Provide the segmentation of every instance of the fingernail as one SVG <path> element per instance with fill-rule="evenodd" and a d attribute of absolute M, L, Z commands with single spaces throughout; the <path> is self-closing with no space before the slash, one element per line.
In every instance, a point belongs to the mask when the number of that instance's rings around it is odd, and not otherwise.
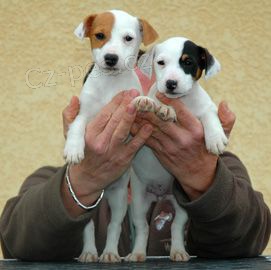
<path fill-rule="evenodd" d="M 134 105 L 133 104 L 129 104 L 127 107 L 127 112 L 131 115 L 133 115 L 135 113 L 136 109 Z"/>
<path fill-rule="evenodd" d="M 223 109 L 226 113 L 230 112 L 230 110 L 228 106 L 228 103 L 225 101 L 223 101 Z"/>
<path fill-rule="evenodd" d="M 129 90 L 129 95 L 133 98 L 137 97 L 139 94 L 140 93 L 136 90 L 134 89 L 130 89 L 132 90 Z"/>

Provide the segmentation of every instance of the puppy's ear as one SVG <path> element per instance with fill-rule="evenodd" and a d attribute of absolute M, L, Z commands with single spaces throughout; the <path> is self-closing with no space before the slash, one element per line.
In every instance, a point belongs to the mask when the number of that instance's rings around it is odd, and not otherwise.
<path fill-rule="evenodd" d="M 140 71 L 150 79 L 152 78 L 153 68 L 153 62 L 155 55 L 155 50 L 156 46 L 153 46 L 152 48 L 147 51 L 147 52 L 140 56 L 140 57 L 137 64 Z"/>
<path fill-rule="evenodd" d="M 209 79 L 211 77 L 215 75 L 220 71 L 221 67 L 221 66 L 217 59 L 209 53 L 209 51 L 205 48 L 199 47 L 200 49 L 200 65 L 202 69 L 205 69 L 205 79 Z"/>
<path fill-rule="evenodd" d="M 81 40 L 82 40 L 86 37 L 89 37 L 90 33 L 90 30 L 94 20 L 97 15 L 98 14 L 94 14 L 89 16 L 86 19 L 78 25 L 74 32 L 75 35 Z"/>
<path fill-rule="evenodd" d="M 143 19 L 139 19 L 140 26 L 140 30 L 142 34 L 142 41 L 145 46 L 146 46 L 152 43 L 159 37 L 157 32 L 155 30 L 147 21 Z"/>

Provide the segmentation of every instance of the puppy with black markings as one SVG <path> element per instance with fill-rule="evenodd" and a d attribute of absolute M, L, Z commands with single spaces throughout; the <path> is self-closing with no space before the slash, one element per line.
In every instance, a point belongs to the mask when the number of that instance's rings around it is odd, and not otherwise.
<path fill-rule="evenodd" d="M 200 120 L 203 125 L 207 150 L 217 155 L 223 152 L 228 141 L 220 122 L 217 113 L 217 108 L 209 96 L 201 86 L 198 81 L 205 69 L 205 78 L 208 78 L 216 74 L 220 69 L 220 64 L 206 49 L 199 46 L 187 39 L 182 37 L 175 37 L 167 40 L 155 46 L 147 53 L 141 57 L 139 65 L 142 71 L 151 78 L 153 66 L 156 76 L 156 80 L 150 90 L 148 97 L 140 96 L 135 99 L 134 103 L 138 110 L 155 112 L 162 120 L 177 121 L 175 112 L 173 108 L 162 103 L 154 96 L 158 91 L 164 94 L 169 98 L 177 98 L 181 100 L 196 117 Z M 144 261 L 146 257 L 146 250 L 148 235 L 148 225 L 146 219 L 146 214 L 151 203 L 162 198 L 171 201 L 175 210 L 175 216 L 171 228 L 171 241 L 170 258 L 175 261 L 186 261 L 190 258 L 185 249 L 184 240 L 184 229 L 188 218 L 185 210 L 180 207 L 172 193 L 170 192 L 174 178 L 160 163 L 150 148 L 144 146 L 137 154 L 133 162 L 133 174 L 131 179 L 132 195 L 132 202 L 131 206 L 133 222 L 135 226 L 136 232 L 135 244 L 132 253 L 127 256 L 125 260 L 132 261 Z"/>
<path fill-rule="evenodd" d="M 137 60 L 140 44 L 148 45 L 154 41 L 158 36 L 156 32 L 150 24 L 146 21 L 132 16 L 125 12 L 117 10 L 113 10 L 102 13 L 90 15 L 76 28 L 75 33 L 80 39 L 88 37 L 91 43 L 94 65 L 83 86 L 80 96 L 80 112 L 69 127 L 64 152 L 64 156 L 69 163 L 78 163 L 84 159 L 85 141 L 85 131 L 87 123 L 120 91 L 134 88 L 142 92 L 140 82 L 134 70 Z M 111 220 L 108 226 L 106 245 L 100 259 L 101 262 L 116 262 L 120 261 L 120 257 L 118 253 L 118 244 L 121 231 L 121 224 L 126 213 L 127 209 L 127 187 L 129 179 L 129 171 L 126 171 L 120 178 L 105 189 L 104 197 L 107 198 L 111 211 Z M 84 244 L 82 253 L 78 260 L 82 262 L 98 261 L 98 255 L 95 243 L 95 231 L 92 219 L 86 226 L 84 230 Z"/>

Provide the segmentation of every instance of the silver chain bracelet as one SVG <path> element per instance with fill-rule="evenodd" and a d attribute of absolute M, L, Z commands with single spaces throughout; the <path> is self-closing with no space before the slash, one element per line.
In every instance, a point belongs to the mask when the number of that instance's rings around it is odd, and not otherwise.
<path fill-rule="evenodd" d="M 73 198 L 77 205 L 84 209 L 85 210 L 89 210 L 95 208 L 99 203 L 102 199 L 104 194 L 104 189 L 103 189 L 101 194 L 94 204 L 87 206 L 81 203 L 75 194 L 75 193 L 73 189 L 70 181 L 69 174 L 70 164 L 68 164 L 66 169 L 65 178 L 66 182 L 68 186 L 68 188 Z"/>

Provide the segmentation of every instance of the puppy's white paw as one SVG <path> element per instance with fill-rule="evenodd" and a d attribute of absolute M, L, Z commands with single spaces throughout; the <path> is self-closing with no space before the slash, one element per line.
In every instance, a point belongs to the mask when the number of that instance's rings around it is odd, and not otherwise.
<path fill-rule="evenodd" d="M 173 121 L 173 122 L 177 120 L 176 112 L 175 111 L 173 107 L 165 105 L 162 105 L 157 109 L 156 114 L 159 118 L 165 121 Z"/>
<path fill-rule="evenodd" d="M 125 261 L 132 262 L 144 262 L 146 259 L 146 254 L 142 253 L 132 253 L 128 254 L 125 258 Z"/>
<path fill-rule="evenodd" d="M 71 139 L 67 139 L 64 150 L 64 157 L 67 163 L 76 164 L 81 162 L 84 158 L 84 153 L 85 143 L 84 139 L 75 139 L 77 140 Z"/>
<path fill-rule="evenodd" d="M 149 112 L 154 112 L 156 109 L 156 104 L 154 100 L 148 97 L 144 96 L 138 96 L 133 100 L 133 104 L 134 104 L 138 111 Z"/>
<path fill-rule="evenodd" d="M 83 262 L 81 263 L 97 262 L 98 260 L 98 255 L 97 253 L 87 252 L 81 252 L 83 253 L 79 256 L 78 261 Z"/>
<path fill-rule="evenodd" d="M 189 254 L 184 250 L 171 250 L 170 255 L 170 259 L 173 261 L 181 261 L 185 262 L 189 260 L 190 258 Z"/>
<path fill-rule="evenodd" d="M 112 252 L 105 252 L 100 256 L 99 261 L 103 263 L 114 263 L 119 262 L 121 261 L 121 257 L 117 254 Z"/>
<path fill-rule="evenodd" d="M 205 134 L 205 141 L 207 150 L 212 153 L 218 155 L 223 153 L 228 143 L 228 139 L 225 134 L 222 128 L 221 130 L 217 130 L 217 131 L 210 134 Z"/>

